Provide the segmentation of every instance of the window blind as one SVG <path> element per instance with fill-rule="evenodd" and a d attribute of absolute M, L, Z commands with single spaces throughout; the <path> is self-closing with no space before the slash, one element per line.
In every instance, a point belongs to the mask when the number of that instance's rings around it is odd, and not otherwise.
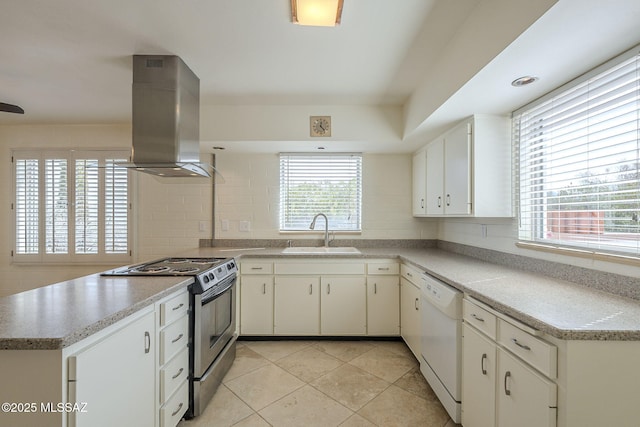
<path fill-rule="evenodd" d="M 640 255 L 640 58 L 636 51 L 620 57 L 513 114 L 513 130 L 519 158 L 519 236 L 521 240 L 600 251 Z"/>
<path fill-rule="evenodd" d="M 318 213 L 324 213 L 328 216 L 330 230 L 353 231 L 361 231 L 362 168 L 362 155 L 357 153 L 339 154 L 312 154 L 282 153 L 280 157 L 280 229 L 284 231 L 307 230 L 314 216 Z"/>
<path fill-rule="evenodd" d="M 32 151 L 14 150 L 15 214 L 15 248 L 14 253 L 16 261 L 40 261 L 105 262 L 129 261 L 130 210 L 128 173 L 126 169 L 115 167 L 115 162 L 126 161 L 126 153 L 99 151 Z"/>

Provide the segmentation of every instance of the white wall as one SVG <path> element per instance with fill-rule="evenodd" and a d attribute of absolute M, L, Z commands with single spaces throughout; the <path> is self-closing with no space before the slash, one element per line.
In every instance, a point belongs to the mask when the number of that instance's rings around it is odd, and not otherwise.
<path fill-rule="evenodd" d="M 323 232 L 283 234 L 279 232 L 278 220 L 279 216 L 279 163 L 277 154 L 256 154 L 223 152 L 217 155 L 217 167 L 224 177 L 226 182 L 216 186 L 216 212 L 215 237 L 221 239 L 272 239 L 321 238 Z M 411 154 L 364 154 L 363 159 L 363 203 L 362 234 L 338 234 L 337 238 L 358 239 L 431 239 L 436 237 L 437 229 L 437 221 L 428 219 L 416 219 L 411 216 Z M 252 224 L 249 232 L 239 231 L 239 221 L 248 221 Z M 223 219 L 229 221 L 229 230 L 225 231 L 221 227 Z"/>
<path fill-rule="evenodd" d="M 515 247 L 518 240 L 518 227 L 517 220 L 508 218 L 501 219 L 493 218 L 470 219 L 456 218 L 441 219 L 439 223 L 438 239 L 520 255 L 540 259 L 630 276 L 635 277 L 640 277 L 640 268 L 636 266 L 557 254 Z M 482 227 L 486 225 L 486 237 L 483 237 Z"/>

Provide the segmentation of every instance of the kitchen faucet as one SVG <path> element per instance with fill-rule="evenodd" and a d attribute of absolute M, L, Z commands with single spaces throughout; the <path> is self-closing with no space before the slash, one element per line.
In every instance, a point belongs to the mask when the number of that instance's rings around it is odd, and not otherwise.
<path fill-rule="evenodd" d="M 311 230 L 315 229 L 315 224 L 318 217 L 320 216 L 324 217 L 325 221 L 325 232 L 324 241 L 325 241 L 324 245 L 325 247 L 329 247 L 328 228 L 328 220 L 326 215 L 322 213 L 317 213 L 314 217 L 309 227 Z"/>

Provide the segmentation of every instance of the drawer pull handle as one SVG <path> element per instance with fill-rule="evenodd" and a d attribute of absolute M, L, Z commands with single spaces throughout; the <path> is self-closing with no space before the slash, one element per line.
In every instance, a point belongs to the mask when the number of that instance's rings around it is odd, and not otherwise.
<path fill-rule="evenodd" d="M 374 283 L 374 294 L 377 294 L 377 283 Z"/>
<path fill-rule="evenodd" d="M 330 294 L 330 284 L 327 284 L 327 294 Z"/>
<path fill-rule="evenodd" d="M 251 267 L 251 270 L 261 270 L 264 268 L 262 267 Z"/>
<path fill-rule="evenodd" d="M 391 268 L 387 267 L 378 267 L 378 270 L 381 271 L 387 271 Z"/>
<path fill-rule="evenodd" d="M 180 303 L 179 305 L 173 308 L 172 307 L 172 311 L 178 310 L 179 309 L 184 306 L 184 303 Z"/>
<path fill-rule="evenodd" d="M 438 208 L 442 207 L 442 197 L 440 196 L 438 196 L 437 201 L 437 206 Z"/>
<path fill-rule="evenodd" d="M 413 275 L 409 272 L 406 273 L 408 277 L 413 277 Z"/>
<path fill-rule="evenodd" d="M 310 284 L 309 287 L 309 295 L 312 295 L 312 284 Z"/>
<path fill-rule="evenodd" d="M 485 360 L 487 359 L 487 355 L 488 354 L 484 353 L 481 358 L 481 371 L 483 375 L 487 375 L 487 371 L 485 367 Z"/>
<path fill-rule="evenodd" d="M 184 335 L 183 333 L 180 333 L 175 339 L 171 341 L 172 344 L 175 343 L 181 339 Z"/>
<path fill-rule="evenodd" d="M 183 403 L 181 402 L 176 410 L 176 411 L 171 414 L 172 417 L 178 414 L 182 408 L 183 407 Z"/>
<path fill-rule="evenodd" d="M 151 340 L 150 333 L 147 331 L 146 330 L 144 334 L 145 340 L 145 354 L 148 354 L 150 351 L 151 344 Z"/>
<path fill-rule="evenodd" d="M 263 283 L 263 294 L 266 294 L 266 283 Z"/>
<path fill-rule="evenodd" d="M 451 202 L 451 198 L 450 194 L 447 194 L 446 197 L 446 205 L 449 206 L 450 206 Z"/>
<path fill-rule="evenodd" d="M 172 377 L 173 381 L 174 380 L 180 376 L 184 370 L 184 368 L 180 368 L 178 372 L 173 376 Z"/>
<path fill-rule="evenodd" d="M 515 338 L 512 338 L 511 341 L 519 347 L 525 350 L 530 351 L 531 349 L 529 346 L 522 344 Z"/>
<path fill-rule="evenodd" d="M 419 299 L 420 298 L 415 298 L 415 304 L 414 302 L 415 310 L 418 311 L 419 309 L 419 305 L 418 307 Z"/>
<path fill-rule="evenodd" d="M 511 375 L 511 373 L 510 371 L 506 371 L 504 379 L 504 389 L 505 393 L 507 396 L 511 395 L 511 391 L 508 387 L 508 379 Z"/>
<path fill-rule="evenodd" d="M 480 322 L 484 322 L 485 320 L 484 318 L 480 317 L 474 313 L 473 314 L 472 312 L 471 317 Z"/>

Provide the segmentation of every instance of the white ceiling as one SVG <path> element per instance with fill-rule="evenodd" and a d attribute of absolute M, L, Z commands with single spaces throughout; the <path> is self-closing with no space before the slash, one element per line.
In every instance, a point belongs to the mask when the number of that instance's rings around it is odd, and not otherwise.
<path fill-rule="evenodd" d="M 0 102 L 22 105 L 26 112 L 24 116 L 0 112 L 0 125 L 43 123 L 129 123 L 131 112 L 131 54 L 174 54 L 180 56 L 201 79 L 201 103 L 220 106 L 329 105 L 392 105 L 402 109 L 418 88 L 442 83 L 425 81 L 459 35 L 476 9 L 498 0 L 345 0 L 341 25 L 334 28 L 302 27 L 290 23 L 290 0 L 20 0 L 3 2 L 0 18 Z M 620 52 L 640 43 L 640 0 L 561 0 L 486 66 L 420 119 L 420 125 L 409 133 L 405 127 L 403 150 L 408 152 L 455 121 L 474 113 L 507 113 Z M 514 89 L 508 84 L 516 77 L 531 73 L 541 78 L 533 87 Z M 489 37 L 492 30 L 478 26 L 478 38 Z M 510 0 L 524 5 L 528 0 Z"/>

